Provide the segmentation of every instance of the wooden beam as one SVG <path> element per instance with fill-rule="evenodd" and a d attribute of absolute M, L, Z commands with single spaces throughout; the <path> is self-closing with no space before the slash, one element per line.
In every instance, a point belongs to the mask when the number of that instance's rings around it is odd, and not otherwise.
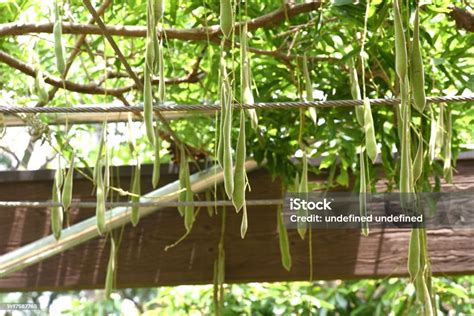
<path fill-rule="evenodd" d="M 126 226 L 118 258 L 118 287 L 150 287 L 168 285 L 212 283 L 212 272 L 213 262 L 217 254 L 217 244 L 220 231 L 220 216 L 209 217 L 205 208 L 200 210 L 192 232 L 181 244 L 165 252 L 164 247 L 176 241 L 185 231 L 183 221 L 176 209 L 170 208 L 148 216 L 141 221 L 137 227 Z M 225 243 L 226 257 L 226 282 L 244 282 L 306 280 L 309 272 L 308 242 L 300 240 L 296 231 L 289 231 L 293 268 L 289 273 L 281 265 L 276 224 L 276 208 L 271 206 L 263 207 L 249 207 L 249 229 L 246 237 L 243 241 L 240 236 L 240 226 L 241 214 L 235 214 L 234 209 L 228 209 Z M 373 230 L 368 238 L 362 237 L 358 230 L 313 230 L 314 277 L 321 280 L 340 279 L 375 278 L 406 275 L 406 262 L 409 230 L 399 229 Z M 94 288 L 103 288 L 109 248 L 104 238 L 97 238 L 0 280 L 0 291 L 62 290 Z M 474 230 L 445 230 L 430 230 L 428 242 L 434 273 L 438 275 L 474 274 Z M 50 234 L 48 211 L 41 209 L 3 209 L 0 213 L 0 255 Z M 18 200 L 21 191 L 21 198 L 27 200 L 40 200 L 49 198 L 52 181 L 52 173 L 43 171 L 33 172 L 9 172 L 5 174 L 9 182 L 0 181 L 0 200 Z M 262 169 L 249 174 L 252 190 L 248 195 L 249 199 L 267 199 L 278 198 L 281 187 L 279 180 L 272 181 L 270 174 Z M 455 185 L 445 189 L 458 187 L 468 190 L 474 189 L 474 161 L 459 161 L 457 167 L 459 174 L 454 177 Z M 91 184 L 78 176 L 74 190 L 74 197 L 83 200 L 93 200 Z M 94 215 L 94 209 L 75 209 L 70 212 L 69 219 L 72 224 Z M 177 170 L 173 167 L 163 166 L 161 185 L 177 179 Z M 151 190 L 151 166 L 144 166 L 142 188 L 146 191 Z M 130 181 L 130 168 L 120 168 L 120 180 L 125 189 Z M 323 180 L 324 175 L 313 179 Z"/>

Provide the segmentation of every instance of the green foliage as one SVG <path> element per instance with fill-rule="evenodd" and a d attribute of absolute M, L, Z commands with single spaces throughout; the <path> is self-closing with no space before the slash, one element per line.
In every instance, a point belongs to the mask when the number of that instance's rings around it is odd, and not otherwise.
<path fill-rule="evenodd" d="M 289 52 L 293 55 L 308 55 L 313 90 L 329 100 L 350 98 L 348 61 L 358 55 L 361 49 L 357 34 L 363 30 L 365 2 L 335 1 L 331 4 L 324 4 L 322 10 L 297 15 L 285 22 L 256 30 L 248 40 L 249 46 L 269 51 Z M 455 28 L 454 22 L 443 11 L 449 3 L 445 1 L 438 1 L 424 7 L 421 13 L 421 42 L 426 73 L 427 95 L 461 94 L 472 91 L 474 66 L 472 52 L 466 49 L 474 44 L 472 34 Z M 166 40 L 165 44 L 165 78 L 182 77 L 189 73 L 199 57 L 203 57 L 198 68 L 203 78 L 197 83 L 167 85 L 167 97 L 171 102 L 192 104 L 218 101 L 217 83 L 219 52 L 218 43 L 176 40 Z M 335 170 L 335 184 L 346 185 L 347 173 L 357 173 L 356 150 L 363 136 L 358 128 L 351 108 L 318 109 L 318 126 L 306 123 L 303 129 L 304 142 L 312 147 L 311 157 L 330 157 L 329 170 L 336 160 L 331 158 L 338 155 L 342 165 Z M 298 110 L 260 110 L 259 115 L 264 142 L 259 141 L 254 131 L 248 129 L 247 154 L 259 161 L 266 159 L 270 169 L 290 182 L 297 170 L 289 159 L 298 150 L 299 116 Z M 393 48 L 393 18 L 390 13 L 391 2 L 383 0 L 371 1 L 369 13 L 366 51 L 369 68 L 367 72 L 367 96 L 371 98 L 394 97 L 397 93 Z M 250 53 L 256 102 L 285 101 L 299 99 L 304 85 L 296 58 L 286 62 L 272 56 Z M 67 79 L 76 82 L 100 82 L 106 70 L 123 74 L 124 68 L 101 35 L 89 35 L 87 47 L 83 46 Z M 166 2 L 164 26 L 182 29 L 219 25 L 219 1 Z M 43 34 L 33 36 L 0 37 L 0 48 L 19 59 L 28 62 L 33 52 L 38 54 L 43 73 L 56 74 L 51 38 Z M 397 184 L 395 162 L 391 157 L 393 148 L 398 146 L 398 137 L 395 130 L 396 122 L 392 107 L 372 107 L 377 142 L 382 144 L 382 162 L 390 183 Z M 197 116 L 171 122 L 172 126 L 187 143 L 213 155 L 215 144 L 215 127 L 214 116 Z M 38 100 L 31 92 L 32 80 L 0 63 L 0 89 L 3 93 L 0 100 L 17 105 L 34 105 Z M 2 22 L 45 22 L 51 19 L 53 8 L 31 1 L 8 1 L 0 3 L 6 13 L 2 15 Z M 115 1 L 105 13 L 104 20 L 109 25 L 145 25 L 145 1 Z M 469 105 L 457 104 L 453 106 L 454 130 L 453 148 L 455 158 L 460 146 L 472 146 L 474 136 L 472 130 L 473 113 Z M 131 66 L 142 72 L 145 53 L 144 38 L 116 38 L 121 49 Z M 77 94 L 60 89 L 50 106 L 59 106 L 87 103 L 107 103 L 114 100 L 111 96 Z M 280 2 L 260 0 L 248 4 L 248 9 L 237 5 L 236 20 L 253 18 L 280 8 Z M 62 8 L 65 21 L 84 23 L 90 18 L 81 1 L 71 1 Z M 132 84 L 131 78 L 120 77 L 106 80 L 105 87 L 116 87 Z M 236 74 L 240 73 L 238 47 L 231 51 L 229 64 Z M 130 158 L 122 148 L 128 145 L 124 136 L 116 152 L 123 164 L 130 163 Z M 70 54 L 77 35 L 64 35 L 66 57 Z M 94 160 L 93 147 L 82 150 L 80 159 L 89 163 Z M 152 154 L 150 146 L 143 145 L 143 162 L 151 162 Z M 130 91 L 126 97 L 134 102 L 142 100 L 141 91 Z M 51 128 L 57 138 L 65 138 L 61 128 Z M 295 25 L 302 25 L 299 31 L 281 35 Z M 95 127 L 74 127 L 72 131 L 84 130 L 92 133 Z M 238 121 L 234 120 L 234 146 L 238 130 Z M 143 144 L 145 139 L 138 134 L 138 143 Z M 239 76 L 235 74 L 235 86 L 239 85 Z M 48 123 L 48 117 L 39 116 L 43 122 Z M 454 1 L 453 5 L 461 5 L 461 1 Z M 311 57 L 323 57 L 320 62 Z"/>
<path fill-rule="evenodd" d="M 379 280 L 338 281 L 320 281 L 310 284 L 306 282 L 278 283 L 258 283 L 226 285 L 223 315 L 250 315 L 255 316 L 278 315 L 311 315 L 330 315 L 350 316 L 363 315 L 416 315 L 413 285 L 406 279 L 390 278 Z M 49 301 L 50 312 L 82 316 L 103 314 L 114 315 L 138 315 L 139 311 L 144 315 L 209 315 L 213 313 L 212 286 L 184 286 L 147 289 L 127 289 L 114 292 L 109 300 L 103 300 L 103 291 L 90 291 L 55 293 L 0 294 L 1 302 L 45 302 Z M 474 280 L 473 276 L 450 278 L 434 278 L 434 285 L 438 298 L 438 311 L 444 315 L 471 315 L 474 311 L 473 300 Z M 48 307 L 43 305 L 41 310 L 46 311 Z"/>

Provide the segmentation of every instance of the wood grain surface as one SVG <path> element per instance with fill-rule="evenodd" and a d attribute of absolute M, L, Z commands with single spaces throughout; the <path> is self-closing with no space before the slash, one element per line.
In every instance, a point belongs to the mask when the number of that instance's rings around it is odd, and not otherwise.
<path fill-rule="evenodd" d="M 164 251 L 165 246 L 174 243 L 185 231 L 183 221 L 174 207 L 158 211 L 142 219 L 137 227 L 125 226 L 118 256 L 118 287 L 151 287 L 168 285 L 212 283 L 212 267 L 217 254 L 217 245 L 221 227 L 220 215 L 208 216 L 206 208 L 199 210 L 192 232 L 187 238 L 174 248 Z M 225 233 L 226 268 L 226 281 L 235 283 L 269 281 L 307 280 L 309 276 L 308 240 L 302 241 L 295 230 L 289 230 L 290 246 L 294 266 L 289 273 L 281 266 L 276 223 L 276 206 L 257 206 L 248 208 L 249 226 L 246 238 L 241 240 L 240 233 L 241 215 L 229 208 Z M 313 230 L 314 278 L 323 280 L 340 279 L 375 278 L 406 275 L 406 264 L 409 229 L 387 229 L 383 230 L 372 230 L 369 237 L 362 237 L 358 230 Z M 110 243 L 103 237 L 94 239 L 0 280 L 0 291 L 60 290 L 98 288 L 103 287 Z M 443 275 L 474 274 L 474 229 L 452 230 L 444 229 L 429 231 L 429 248 L 434 274 Z M 0 209 L 0 255 L 50 234 L 49 209 Z M 48 171 L 0 172 L 0 200 L 49 200 L 53 173 Z M 273 181 L 269 173 L 262 169 L 249 174 L 252 191 L 247 195 L 247 199 L 272 199 L 280 197 L 281 184 L 278 179 Z M 459 161 L 453 185 L 443 185 L 443 190 L 474 190 L 474 160 Z M 91 183 L 78 175 L 74 187 L 74 199 L 85 201 L 94 200 Z M 72 209 L 67 217 L 71 225 L 94 215 L 95 209 Z M 162 166 L 161 186 L 177 179 L 177 171 L 175 165 Z M 151 191 L 151 166 L 144 166 L 142 170 L 142 188 L 144 192 Z M 130 167 L 121 167 L 118 171 L 121 186 L 127 188 L 130 181 Z M 312 179 L 323 180 L 324 174 Z M 113 232 L 118 237 L 121 228 Z"/>

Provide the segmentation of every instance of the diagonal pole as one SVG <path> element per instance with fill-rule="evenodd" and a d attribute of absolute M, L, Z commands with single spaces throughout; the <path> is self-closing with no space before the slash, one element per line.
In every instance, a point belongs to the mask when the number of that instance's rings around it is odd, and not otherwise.
<path fill-rule="evenodd" d="M 0 277 L 8 276 L 14 272 L 25 268 L 76 246 L 94 238 L 99 236 L 96 224 L 95 216 L 67 228 L 62 231 L 60 240 L 56 240 L 54 236 L 50 235 L 5 254 L 0 257 Z M 192 191 L 198 193 L 223 181 L 224 174 L 222 168 L 217 165 L 194 174 L 190 178 Z M 177 200 L 179 193 L 179 181 L 175 181 L 164 186 L 141 197 L 140 202 L 168 202 Z M 109 231 L 131 222 L 130 207 L 116 207 L 106 212 L 106 230 Z M 156 206 L 145 206 L 140 208 L 140 216 L 143 217 L 159 210 L 162 207 Z M 249 160 L 244 164 L 247 172 L 257 169 L 258 165 L 254 160 Z"/>

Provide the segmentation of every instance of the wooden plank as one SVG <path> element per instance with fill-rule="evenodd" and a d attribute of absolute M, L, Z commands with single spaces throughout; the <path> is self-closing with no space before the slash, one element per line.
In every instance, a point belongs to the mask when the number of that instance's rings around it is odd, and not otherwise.
<path fill-rule="evenodd" d="M 175 209 L 169 208 L 157 212 L 141 220 L 136 228 L 126 225 L 119 253 L 118 266 L 118 287 L 144 287 L 185 284 L 203 284 L 212 282 L 212 267 L 217 254 L 217 246 L 220 230 L 220 216 L 209 217 L 205 209 L 200 210 L 192 232 L 181 244 L 165 252 L 164 247 L 176 241 L 185 231 L 182 219 Z M 292 270 L 288 273 L 281 265 L 276 224 L 276 207 L 261 207 L 249 207 L 249 230 L 244 241 L 240 236 L 240 226 L 241 214 L 236 214 L 232 208 L 228 210 L 225 239 L 226 261 L 226 281 L 233 282 L 307 280 L 309 271 L 308 241 L 302 241 L 295 230 L 289 231 L 293 264 Z M 369 238 L 362 237 L 358 230 L 313 230 L 313 266 L 315 279 L 340 279 L 371 278 L 406 275 L 406 259 L 409 231 L 401 229 L 372 230 Z M 109 248 L 104 237 L 92 240 L 56 256 L 0 280 L 0 291 L 57 290 L 97 288 L 103 287 Z M 474 230 L 438 230 L 429 232 L 429 249 L 435 274 L 452 275 L 474 273 Z M 43 209 L 1 209 L 0 214 L 0 254 L 5 253 L 44 236 L 50 233 L 48 211 Z M 49 198 L 52 183 L 51 178 L 52 174 L 42 171 L 32 176 L 10 174 L 10 182 L 0 182 L 0 200 L 15 200 L 21 198 L 27 200 L 43 200 Z M 248 195 L 248 199 L 271 199 L 280 197 L 281 185 L 278 180 L 272 181 L 270 174 L 262 169 L 249 174 L 252 190 Z M 462 174 L 455 177 L 456 186 L 469 189 L 474 188 L 474 162 L 461 162 L 457 169 Z M 75 183 L 74 197 L 83 200 L 93 200 L 91 183 L 79 176 Z M 68 217 L 72 224 L 94 215 L 94 209 L 73 209 Z M 176 168 L 163 166 L 161 185 L 177 179 Z M 143 191 L 151 190 L 150 177 L 151 167 L 143 166 Z M 120 182 L 125 188 L 130 181 L 130 168 L 120 168 Z"/>

